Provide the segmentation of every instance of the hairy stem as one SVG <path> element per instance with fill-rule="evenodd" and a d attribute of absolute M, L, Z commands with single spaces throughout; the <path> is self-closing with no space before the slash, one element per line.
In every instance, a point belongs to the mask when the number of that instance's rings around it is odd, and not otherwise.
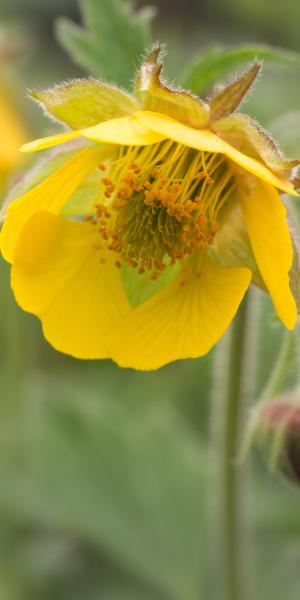
<path fill-rule="evenodd" d="M 283 338 L 276 362 L 273 368 L 269 379 L 263 391 L 261 398 L 262 403 L 274 397 L 280 393 L 285 382 L 287 375 L 290 371 L 295 345 L 295 336 L 293 331 L 286 330 L 283 335 Z"/>
<path fill-rule="evenodd" d="M 219 475 L 217 479 L 220 485 L 218 492 L 220 496 L 217 503 L 219 514 L 216 518 L 219 528 L 218 542 L 219 548 L 220 575 L 220 591 L 223 600 L 240 600 L 244 597 L 242 588 L 243 566 L 241 531 L 241 511 L 240 476 L 238 462 L 238 454 L 242 407 L 244 399 L 244 388 L 246 361 L 246 336 L 249 298 L 245 298 L 238 312 L 227 339 L 220 348 L 220 353 L 217 357 L 216 367 L 215 412 L 213 417 L 218 424 L 214 434 L 218 433 L 218 439 L 213 436 L 217 444 L 215 449 L 219 453 L 218 467 Z M 214 545 L 217 541 L 215 535 Z"/>

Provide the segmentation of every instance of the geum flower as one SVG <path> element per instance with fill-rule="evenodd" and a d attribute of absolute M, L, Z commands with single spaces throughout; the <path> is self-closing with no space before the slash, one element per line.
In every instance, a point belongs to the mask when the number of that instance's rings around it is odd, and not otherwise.
<path fill-rule="evenodd" d="M 6 71 L 10 48 L 5 46 L 0 47 L 0 66 L 1 70 L 0 83 L 0 128 L 1 132 L 0 145 L 0 191 L 1 193 L 6 183 L 7 178 L 12 171 L 16 166 L 20 159 L 19 147 L 26 140 L 26 132 L 21 118 L 13 101 L 13 93 L 6 77 Z"/>
<path fill-rule="evenodd" d="M 261 128 L 245 115 L 234 113 L 260 70 L 257 62 L 239 78 L 221 90 L 207 103 L 185 91 L 172 88 L 161 79 L 160 49 L 156 45 L 145 59 L 136 77 L 135 98 L 114 87 L 93 79 L 71 81 L 48 90 L 30 92 L 49 114 L 69 126 L 71 130 L 26 144 L 23 151 L 34 151 L 65 143 L 64 151 L 47 158 L 39 173 L 40 182 L 8 205 L 1 236 L 1 252 L 12 265 L 12 287 L 19 306 L 41 318 L 45 337 L 56 349 L 79 358 L 93 359 L 110 357 L 122 366 L 145 370 L 157 368 L 176 359 L 201 356 L 208 352 L 228 328 L 249 285 L 253 281 L 270 294 L 277 314 L 287 328 L 294 329 L 297 311 L 290 285 L 293 249 L 284 206 L 278 191 L 295 194 L 291 179 L 299 161 L 287 160 Z M 82 145 L 73 146 L 78 137 Z M 49 176 L 42 180 L 46 169 Z"/>

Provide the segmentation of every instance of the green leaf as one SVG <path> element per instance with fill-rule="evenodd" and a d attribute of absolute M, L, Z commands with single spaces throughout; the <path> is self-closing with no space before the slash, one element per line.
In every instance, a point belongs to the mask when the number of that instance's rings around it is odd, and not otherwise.
<path fill-rule="evenodd" d="M 268 128 L 272 133 L 276 139 L 279 139 L 281 144 L 288 156 L 295 156 L 300 155 L 300 138 L 299 134 L 300 128 L 300 111 L 292 111 L 279 116 L 268 123 Z"/>
<path fill-rule="evenodd" d="M 227 74 L 234 69 L 239 68 L 249 61 L 258 60 L 263 59 L 272 62 L 290 65 L 300 66 L 300 58 L 299 54 L 289 51 L 264 45 L 251 45 L 226 49 L 222 47 L 212 47 L 195 59 L 187 68 L 182 77 L 182 85 L 193 92 L 199 94 L 205 91 Z"/>
<path fill-rule="evenodd" d="M 205 464 L 201 457 L 200 449 L 188 432 L 179 425 L 173 415 L 169 417 L 160 410 L 157 415 L 148 413 L 151 397 L 144 386 L 143 395 L 148 394 L 148 402 L 133 411 L 123 395 L 120 405 L 102 400 L 98 390 L 94 399 L 86 398 L 82 403 L 82 390 L 77 393 L 53 386 L 44 399 L 42 388 L 38 389 L 30 417 L 29 433 L 24 450 L 29 459 L 16 468 L 6 462 L 2 452 L 0 463 L 0 503 L 18 512 L 33 523 L 68 533 L 104 553 L 125 571 L 135 576 L 142 582 L 153 587 L 153 597 L 174 600 L 178 598 L 197 598 L 201 568 L 204 558 L 201 554 L 204 525 L 204 506 L 203 483 Z"/>
<path fill-rule="evenodd" d="M 69 52 L 75 61 L 95 75 L 120 85 L 128 89 L 131 84 L 135 70 L 145 49 L 151 44 L 150 28 L 149 27 L 153 11 L 147 8 L 134 12 L 130 4 L 119 0 L 82 0 L 81 5 L 85 28 L 78 26 L 63 18 L 58 20 L 57 27 L 57 35 L 62 44 Z"/>

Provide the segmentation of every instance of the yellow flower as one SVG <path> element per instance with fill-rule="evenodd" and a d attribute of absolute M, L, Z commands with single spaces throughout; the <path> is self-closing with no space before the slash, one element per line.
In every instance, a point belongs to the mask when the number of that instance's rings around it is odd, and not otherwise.
<path fill-rule="evenodd" d="M 16 165 L 20 159 L 19 148 L 21 144 L 25 141 L 25 131 L 22 123 L 16 111 L 13 107 L 6 86 L 0 81 L 0 128 L 1 132 L 0 147 L 0 192 L 1 192 L 5 184 L 8 175 Z"/>
<path fill-rule="evenodd" d="M 13 42 L 9 41 L 4 38 L 0 44 L 0 128 L 1 132 L 0 145 L 0 193 L 2 193 L 7 182 L 7 178 L 20 160 L 19 147 L 25 141 L 26 137 L 25 127 L 13 101 L 13 95 L 8 74 L 9 64 L 23 49 Z"/>
<path fill-rule="evenodd" d="M 258 125 L 235 110 L 252 83 L 259 69 L 258 63 L 220 92 L 207 104 L 187 92 L 169 87 L 160 77 L 159 49 L 157 45 L 145 60 L 137 76 L 135 98 L 113 87 L 94 80 L 75 80 L 49 90 L 30 93 L 50 114 L 67 124 L 72 130 L 26 144 L 24 151 L 39 150 L 67 142 L 63 154 L 49 156 L 48 170 L 60 160 L 61 164 L 37 185 L 13 201 L 8 207 L 1 235 L 1 249 L 5 258 L 12 263 L 12 287 L 19 306 L 41 318 L 45 337 L 56 349 L 79 358 L 111 358 L 122 366 L 146 370 L 153 369 L 180 358 L 198 357 L 208 352 L 228 328 L 252 279 L 270 294 L 278 315 L 286 327 L 292 329 L 296 321 L 296 304 L 290 288 L 290 272 L 293 260 L 293 248 L 286 218 L 286 210 L 278 191 L 296 194 L 291 182 L 292 170 L 299 162 L 286 160 Z M 81 146 L 72 145 L 79 138 Z"/>

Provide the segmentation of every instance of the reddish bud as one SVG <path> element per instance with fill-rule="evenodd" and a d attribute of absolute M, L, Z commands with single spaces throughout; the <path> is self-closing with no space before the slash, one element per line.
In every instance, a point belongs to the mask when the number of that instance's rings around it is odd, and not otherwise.
<path fill-rule="evenodd" d="M 259 436 L 263 443 L 264 448 L 267 449 L 271 464 L 283 475 L 295 484 L 300 485 L 300 406 L 298 402 L 298 398 L 290 395 L 281 397 L 262 406 L 259 417 Z"/>

